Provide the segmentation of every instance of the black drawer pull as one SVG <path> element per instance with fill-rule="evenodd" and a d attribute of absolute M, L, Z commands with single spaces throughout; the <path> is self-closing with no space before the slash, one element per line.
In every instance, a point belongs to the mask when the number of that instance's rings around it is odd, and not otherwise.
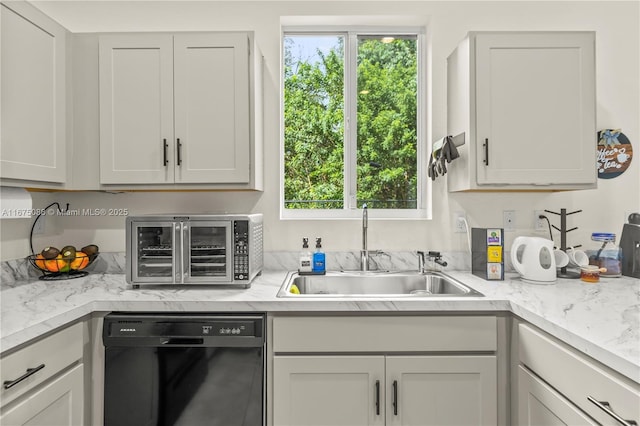
<path fill-rule="evenodd" d="M 177 137 L 177 165 L 180 166 L 181 166 L 182 161 L 181 154 L 182 144 L 179 137 L 178 139 Z"/>
<path fill-rule="evenodd" d="M 3 386 L 4 384 L 4 389 L 9 389 L 14 386 L 31 376 L 41 370 L 45 367 L 45 363 L 40 365 L 34 368 L 27 368 L 26 373 L 14 380 L 4 381 Z"/>
<path fill-rule="evenodd" d="M 594 404 L 622 425 L 627 426 L 636 426 L 639 424 L 634 420 L 625 420 L 612 410 L 611 405 L 606 401 L 599 401 L 592 396 L 588 396 L 587 400 Z"/>
<path fill-rule="evenodd" d="M 489 164 L 489 142 L 487 137 L 485 140 L 485 143 L 483 144 L 485 157 L 484 161 L 483 161 L 487 167 Z"/>
<path fill-rule="evenodd" d="M 376 380 L 375 385 L 376 399 L 375 403 L 376 409 L 376 415 L 380 415 L 380 381 L 378 380 Z"/>
<path fill-rule="evenodd" d="M 394 415 L 398 416 L 398 382 L 394 380 L 393 383 L 393 398 L 392 403 L 393 407 Z"/>
<path fill-rule="evenodd" d="M 166 143 L 166 139 L 163 139 L 163 165 L 166 167 L 168 163 L 167 152 L 168 144 Z"/>

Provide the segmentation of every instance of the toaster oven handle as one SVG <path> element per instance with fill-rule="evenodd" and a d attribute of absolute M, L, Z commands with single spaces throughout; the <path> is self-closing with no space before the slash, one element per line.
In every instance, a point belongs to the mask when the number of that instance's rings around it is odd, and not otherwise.
<path fill-rule="evenodd" d="M 189 230 L 188 225 L 183 222 L 181 223 L 180 242 L 181 253 L 180 258 L 180 284 L 184 283 L 186 274 L 185 269 L 185 257 L 189 255 L 190 247 L 185 245 L 185 239 L 189 240 L 185 236 Z"/>

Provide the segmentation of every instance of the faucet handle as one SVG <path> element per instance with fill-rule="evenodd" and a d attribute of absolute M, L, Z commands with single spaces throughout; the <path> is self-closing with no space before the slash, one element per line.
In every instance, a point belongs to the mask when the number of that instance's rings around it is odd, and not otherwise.
<path fill-rule="evenodd" d="M 426 254 L 422 251 L 417 251 L 418 259 L 418 268 L 421 273 L 425 273 L 427 269 L 426 268 L 426 262 L 428 258 L 428 260 L 445 267 L 448 265 L 446 261 L 443 260 L 440 252 L 434 251 L 430 251 Z M 434 265 L 430 265 L 433 267 Z"/>
<path fill-rule="evenodd" d="M 441 265 L 441 266 L 445 267 L 448 265 L 447 262 L 442 259 L 442 256 L 440 252 L 436 251 L 429 251 L 428 255 L 429 259 L 433 259 L 434 262 Z"/>

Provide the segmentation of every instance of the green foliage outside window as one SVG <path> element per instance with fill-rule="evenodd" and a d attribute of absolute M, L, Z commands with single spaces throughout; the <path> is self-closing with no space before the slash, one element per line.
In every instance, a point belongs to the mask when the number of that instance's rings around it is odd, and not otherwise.
<path fill-rule="evenodd" d="M 388 44 L 375 37 L 362 37 L 358 39 L 357 66 L 357 206 L 365 202 L 372 208 L 416 209 L 417 179 L 417 43 L 415 38 L 398 38 Z M 333 45 L 323 51 L 318 48 L 312 58 L 295 53 L 297 39 L 285 38 L 284 120 L 285 126 L 285 207 L 289 209 L 345 209 L 344 122 L 344 42 L 342 36 L 334 36 Z"/>

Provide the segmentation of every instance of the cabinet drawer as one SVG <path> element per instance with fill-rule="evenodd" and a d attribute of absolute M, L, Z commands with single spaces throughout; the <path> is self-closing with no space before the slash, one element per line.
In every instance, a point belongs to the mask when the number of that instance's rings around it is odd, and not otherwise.
<path fill-rule="evenodd" d="M 518 425 L 523 426 L 550 425 L 575 425 L 596 426 L 597 424 L 573 404 L 543 381 L 522 366 L 518 366 Z"/>
<path fill-rule="evenodd" d="M 84 400 L 83 387 L 83 365 L 80 364 L 31 393 L 6 410 L 0 411 L 0 425 L 83 425 Z"/>
<path fill-rule="evenodd" d="M 495 351 L 497 347 L 497 318 L 490 316 L 459 316 L 455 317 L 441 316 L 326 316 L 321 317 L 274 317 L 273 322 L 273 352 L 373 352 L 444 351 Z"/>
<path fill-rule="evenodd" d="M 0 359 L 0 378 L 3 384 L 14 381 L 27 374 L 29 369 L 33 369 L 44 366 L 8 389 L 3 386 L 0 392 L 0 399 L 4 405 L 38 385 L 69 365 L 82 358 L 83 352 L 83 337 L 82 324 L 78 323 L 36 342 Z"/>
<path fill-rule="evenodd" d="M 640 385 L 636 384 L 612 371 L 608 371 L 591 361 L 585 356 L 565 345 L 525 324 L 519 324 L 519 346 L 520 362 L 528 367 L 554 388 L 600 423 L 604 425 L 620 425 L 611 416 L 588 400 L 590 396 L 598 401 L 607 401 L 614 412 L 624 419 L 640 422 Z"/>

